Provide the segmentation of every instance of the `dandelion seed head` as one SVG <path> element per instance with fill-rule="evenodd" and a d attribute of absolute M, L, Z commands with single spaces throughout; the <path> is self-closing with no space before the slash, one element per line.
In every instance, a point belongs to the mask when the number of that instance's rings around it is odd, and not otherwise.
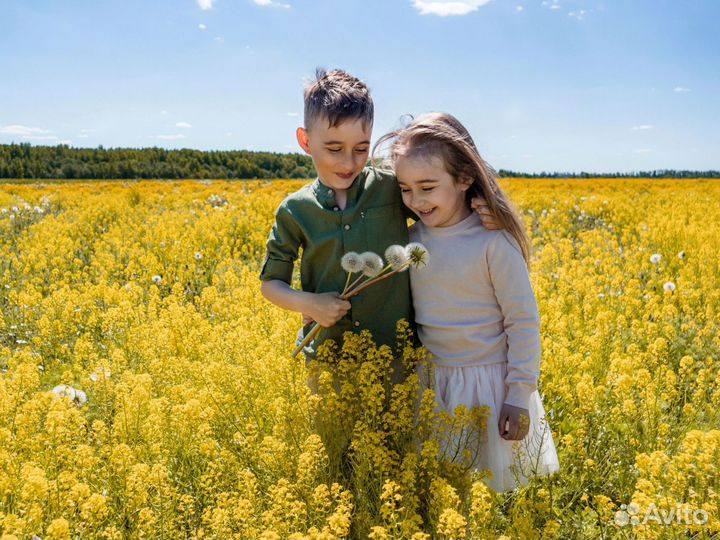
<path fill-rule="evenodd" d="M 650 256 L 650 262 L 654 264 L 658 264 L 662 258 L 660 254 L 656 253 Z"/>
<path fill-rule="evenodd" d="M 680 251 L 678 254 L 678 258 L 680 259 L 684 259 L 686 254 L 685 255 L 685 251 Z"/>
<path fill-rule="evenodd" d="M 352 251 L 345 254 L 341 259 L 341 265 L 344 270 L 349 273 L 356 273 L 362 271 L 363 265 L 360 254 L 356 252 Z"/>
<path fill-rule="evenodd" d="M 673 292 L 676 290 L 676 286 L 673 282 L 669 281 L 663 285 L 663 289 L 667 292 Z"/>
<path fill-rule="evenodd" d="M 413 242 L 408 244 L 405 248 L 406 253 L 410 261 L 410 265 L 416 268 L 419 268 L 427 265 L 429 260 L 429 254 L 427 248 L 422 244 L 417 242 Z"/>
<path fill-rule="evenodd" d="M 362 270 L 363 274 L 369 277 L 374 277 L 378 275 L 381 271 L 383 267 L 383 262 L 381 257 L 375 253 L 369 251 L 361 254 L 360 257 L 362 264 Z"/>
<path fill-rule="evenodd" d="M 162 277 L 159 275 L 155 275 L 152 277 L 152 281 L 157 284 L 160 284 L 162 280 Z"/>
<path fill-rule="evenodd" d="M 203 259 L 203 256 L 201 252 L 196 252 L 194 256 L 195 260 L 199 261 Z"/>
<path fill-rule="evenodd" d="M 73 400 L 77 399 L 76 398 L 76 393 L 75 389 L 68 385 L 61 384 L 54 387 L 52 391 L 57 395 L 63 397 L 63 396 L 68 397 Z"/>
<path fill-rule="evenodd" d="M 387 261 L 391 266 L 393 270 L 403 271 L 407 269 L 408 257 L 404 247 L 399 245 L 390 245 L 385 252 L 385 257 Z"/>

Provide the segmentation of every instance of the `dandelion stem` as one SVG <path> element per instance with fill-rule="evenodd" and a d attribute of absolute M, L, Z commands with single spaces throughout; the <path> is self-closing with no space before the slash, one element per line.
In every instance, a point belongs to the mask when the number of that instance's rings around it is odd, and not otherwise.
<path fill-rule="evenodd" d="M 358 287 L 345 293 L 340 298 L 347 299 L 360 293 L 361 291 L 374 284 L 384 280 L 396 274 L 404 269 L 408 264 L 399 267 L 399 268 L 390 272 L 363 283 Z"/>
<path fill-rule="evenodd" d="M 345 286 L 343 290 L 343 293 L 347 291 L 349 286 L 351 277 L 353 273 L 351 272 L 349 272 L 347 278 Z"/>
<path fill-rule="evenodd" d="M 316 322 L 315 324 L 308 333 L 292 354 L 292 358 L 295 358 L 314 337 L 315 337 L 322 327 Z"/>
<path fill-rule="evenodd" d="M 346 287 L 341 294 L 345 294 L 348 290 L 350 290 L 358 284 L 362 279 L 366 277 L 364 274 L 361 274 L 353 283 Z"/>

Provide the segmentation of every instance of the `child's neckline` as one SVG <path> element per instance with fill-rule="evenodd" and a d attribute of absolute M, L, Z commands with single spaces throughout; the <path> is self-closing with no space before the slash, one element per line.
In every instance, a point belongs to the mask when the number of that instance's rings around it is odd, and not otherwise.
<path fill-rule="evenodd" d="M 480 217 L 476 211 L 472 211 L 468 216 L 457 223 L 446 227 L 430 227 L 424 224 L 420 221 L 425 231 L 432 235 L 439 236 L 449 236 L 473 227 L 478 224 L 482 224 Z"/>

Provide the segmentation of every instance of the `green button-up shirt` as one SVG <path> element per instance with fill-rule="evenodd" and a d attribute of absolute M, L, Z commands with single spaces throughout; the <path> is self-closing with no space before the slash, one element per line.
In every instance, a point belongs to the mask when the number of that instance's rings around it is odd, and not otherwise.
<path fill-rule="evenodd" d="M 417 217 L 403 205 L 397 181 L 393 172 L 366 167 L 348 189 L 346 206 L 343 211 L 337 206 L 334 191 L 321 183 L 318 179 L 286 197 L 277 209 L 276 220 L 268 237 L 266 258 L 260 274 L 260 280 L 282 280 L 290 285 L 294 264 L 301 248 L 300 277 L 302 291 L 315 293 L 342 292 L 348 275 L 341 267 L 341 257 L 348 252 L 372 251 L 384 258 L 385 249 L 392 244 L 407 245 L 408 241 L 407 217 Z M 376 343 L 389 345 L 394 348 L 396 343 L 396 322 L 401 319 L 413 321 L 408 271 L 405 271 L 372 286 L 350 299 L 351 310 L 331 328 L 324 329 L 304 350 L 306 358 L 314 358 L 318 345 L 327 339 L 332 339 L 341 345 L 343 332 L 350 330 L 356 332 L 367 329 L 371 332 Z M 312 324 L 304 326 L 298 336 L 299 341 L 311 329 Z"/>

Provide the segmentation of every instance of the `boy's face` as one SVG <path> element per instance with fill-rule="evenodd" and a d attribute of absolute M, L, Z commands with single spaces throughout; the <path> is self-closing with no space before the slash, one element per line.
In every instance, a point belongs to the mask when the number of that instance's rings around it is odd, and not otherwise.
<path fill-rule="evenodd" d="M 319 176 L 320 181 L 337 192 L 348 189 L 367 163 L 372 131 L 372 124 L 363 125 L 362 119 L 348 119 L 334 127 L 330 127 L 326 118 L 318 118 L 306 129 L 301 127 L 297 129 L 297 135 L 298 143 L 305 152 L 311 156 Z"/>

